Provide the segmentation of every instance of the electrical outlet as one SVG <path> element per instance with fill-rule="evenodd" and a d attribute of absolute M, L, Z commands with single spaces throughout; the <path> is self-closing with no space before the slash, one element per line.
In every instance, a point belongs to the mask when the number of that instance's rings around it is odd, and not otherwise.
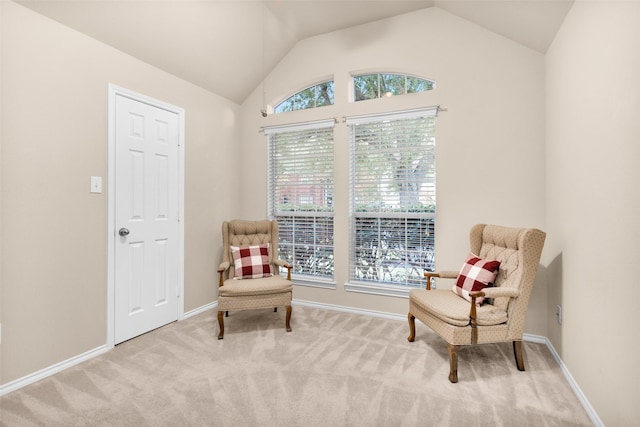
<path fill-rule="evenodd" d="M 556 312 L 556 316 L 558 324 L 562 325 L 562 307 L 559 305 L 557 305 Z"/>

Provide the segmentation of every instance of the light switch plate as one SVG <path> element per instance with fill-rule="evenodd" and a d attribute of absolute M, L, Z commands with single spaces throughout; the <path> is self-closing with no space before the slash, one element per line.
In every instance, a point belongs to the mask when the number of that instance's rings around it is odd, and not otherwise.
<path fill-rule="evenodd" d="M 98 176 L 91 176 L 90 191 L 92 193 L 102 193 L 102 178 Z"/>

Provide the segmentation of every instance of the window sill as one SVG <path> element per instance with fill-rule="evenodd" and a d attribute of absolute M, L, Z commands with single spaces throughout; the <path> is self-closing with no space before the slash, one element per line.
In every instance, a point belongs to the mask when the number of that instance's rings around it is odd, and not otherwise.
<path fill-rule="evenodd" d="M 409 292 L 413 289 L 418 289 L 407 286 L 398 286 L 360 282 L 347 282 L 345 285 L 345 290 L 349 292 L 354 292 L 393 297 L 408 298 L 409 296 Z"/>
<path fill-rule="evenodd" d="M 317 278 L 313 278 L 308 276 L 300 276 L 292 275 L 292 284 L 296 285 L 329 289 L 336 290 L 336 283 L 331 280 Z"/>

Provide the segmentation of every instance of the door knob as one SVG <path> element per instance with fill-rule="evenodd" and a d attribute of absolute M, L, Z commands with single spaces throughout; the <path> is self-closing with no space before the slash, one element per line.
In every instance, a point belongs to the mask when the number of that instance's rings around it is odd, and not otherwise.
<path fill-rule="evenodd" d="M 120 236 L 125 236 L 129 235 L 130 231 L 126 228 L 125 229 L 124 227 L 120 229 L 118 233 L 119 233 Z"/>

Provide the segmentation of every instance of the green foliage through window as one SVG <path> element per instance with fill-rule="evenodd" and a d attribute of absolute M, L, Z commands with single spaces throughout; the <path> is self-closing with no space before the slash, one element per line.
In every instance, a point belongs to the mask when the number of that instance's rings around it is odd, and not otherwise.
<path fill-rule="evenodd" d="M 397 119 L 388 116 L 351 124 L 351 168 L 350 191 L 352 211 L 352 235 L 350 274 L 351 281 L 369 282 L 416 287 L 424 285 L 423 271 L 434 269 L 436 188 L 435 149 L 435 117 L 426 111 L 424 116 L 420 115 Z"/>
<path fill-rule="evenodd" d="M 334 104 L 334 81 L 327 81 L 307 88 L 291 96 L 283 101 L 274 108 L 275 114 L 292 111 L 331 105 Z"/>
<path fill-rule="evenodd" d="M 334 271 L 333 252 L 334 215 L 333 210 L 334 168 L 333 141 L 333 121 L 327 121 L 323 124 L 315 125 L 304 125 L 304 129 L 269 131 L 269 201 L 269 216 L 277 220 L 279 228 L 279 257 L 293 265 L 293 275 L 332 280 Z"/>
<path fill-rule="evenodd" d="M 380 73 L 382 74 L 372 74 L 353 76 L 354 88 L 354 100 L 359 101 L 407 94 L 427 91 L 435 88 L 435 82 L 406 75 Z"/>

